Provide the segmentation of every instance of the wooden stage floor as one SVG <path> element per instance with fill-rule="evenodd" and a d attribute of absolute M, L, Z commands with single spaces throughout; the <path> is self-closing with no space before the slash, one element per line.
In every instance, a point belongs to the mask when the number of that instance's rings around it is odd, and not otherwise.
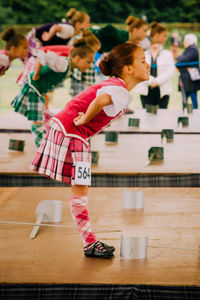
<path fill-rule="evenodd" d="M 137 260 L 131 260 L 120 257 L 120 232 L 97 232 L 97 237 L 104 242 L 113 244 L 116 248 L 115 257 L 109 260 L 101 260 L 84 257 L 79 233 L 74 229 L 47 227 L 41 227 L 35 239 L 29 239 L 33 227 L 26 225 L 0 224 L 1 243 L 0 248 L 0 282 L 11 283 L 78 283 L 135 284 L 188 286 L 193 285 L 200 286 L 200 266 L 199 262 L 200 230 L 199 216 L 200 212 L 200 188 L 143 188 L 145 195 L 144 210 L 130 210 L 122 208 L 122 192 L 125 188 L 90 188 L 89 193 L 89 207 L 92 224 L 95 229 L 105 228 L 109 230 L 114 229 L 119 229 L 124 233 L 134 236 L 140 236 L 147 235 L 149 240 L 148 254 L 147 259 Z M 61 223 L 73 227 L 73 223 L 68 203 L 70 188 L 20 188 L 0 188 L 0 221 L 35 222 L 35 208 L 41 200 L 63 200 L 63 219 Z M 131 190 L 138 190 L 138 188 L 127 188 Z"/>
<path fill-rule="evenodd" d="M 105 145 L 105 134 L 100 134 L 95 136 L 91 140 L 91 151 L 99 151 L 99 161 L 97 165 L 92 165 L 92 174 L 186 174 L 199 173 L 200 167 L 200 162 L 199 158 L 200 148 L 199 135 L 192 134 L 188 135 L 175 135 L 173 143 L 162 144 L 160 135 L 156 134 L 148 134 L 132 135 L 120 134 L 116 145 Z M 17 133 L 1 133 L 0 136 L 2 142 L 0 150 L 0 174 L 23 174 L 36 175 L 36 172 L 30 171 L 30 165 L 36 153 L 36 149 L 31 134 L 25 133 L 15 134 Z M 164 147 L 164 161 L 156 161 L 149 164 L 148 155 L 148 150 L 154 146 Z M 23 152 L 8 150 L 9 139 L 21 139 L 25 141 L 25 147 Z"/>
<path fill-rule="evenodd" d="M 147 113 L 145 109 L 136 109 L 133 114 L 123 115 L 117 120 L 114 121 L 105 131 L 111 130 L 124 132 L 125 131 L 140 133 L 149 132 L 159 132 L 163 129 L 174 129 L 174 132 L 181 133 L 200 133 L 200 110 L 193 110 L 193 112 L 189 114 L 181 110 L 159 109 L 157 114 Z M 0 131 L 2 132 L 6 130 L 8 131 L 17 130 L 25 131 L 29 131 L 30 129 L 31 122 L 27 120 L 24 116 L 14 112 L 10 112 L 7 114 L 0 116 Z M 178 117 L 182 116 L 188 117 L 189 121 L 189 126 L 184 128 L 178 126 Z M 140 120 L 139 128 L 133 128 L 128 125 L 128 118 L 136 118 Z M 54 113 L 59 111 L 54 109 Z"/>

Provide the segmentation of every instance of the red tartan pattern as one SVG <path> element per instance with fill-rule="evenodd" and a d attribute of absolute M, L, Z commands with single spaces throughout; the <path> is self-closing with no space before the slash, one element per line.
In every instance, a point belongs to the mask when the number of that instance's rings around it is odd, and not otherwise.
<path fill-rule="evenodd" d="M 77 161 L 91 162 L 91 152 L 89 148 L 82 141 L 77 138 L 70 138 L 66 137 L 61 129 L 57 123 L 53 121 L 50 129 L 46 135 L 34 159 L 30 168 L 34 171 L 37 171 L 38 173 L 51 178 L 54 180 L 62 182 L 69 184 L 74 184 L 75 172 L 75 165 Z"/>
<path fill-rule="evenodd" d="M 70 198 L 70 205 L 72 216 L 74 220 L 81 237 L 85 247 L 86 246 L 97 241 L 95 234 L 92 229 L 89 217 L 88 206 L 88 198 L 86 197 L 72 196 Z"/>
<path fill-rule="evenodd" d="M 16 80 L 16 83 L 20 85 L 21 87 L 24 84 L 29 74 L 33 72 L 35 68 L 36 62 L 36 61 L 35 57 L 31 56 L 30 58 L 25 59 L 24 66 L 23 70 L 22 71 L 19 75 Z"/>

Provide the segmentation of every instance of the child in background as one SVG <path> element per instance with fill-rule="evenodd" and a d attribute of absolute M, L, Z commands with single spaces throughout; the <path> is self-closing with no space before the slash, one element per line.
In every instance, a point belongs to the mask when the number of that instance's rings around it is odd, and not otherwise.
<path fill-rule="evenodd" d="M 24 68 L 19 77 L 18 77 L 16 82 L 20 85 L 24 84 L 28 74 L 34 71 L 35 63 L 35 57 L 37 57 L 37 53 L 39 49 L 43 46 L 52 45 L 67 45 L 69 42 L 73 44 L 72 40 L 74 36 L 80 33 L 83 29 L 87 29 L 90 25 L 90 19 L 89 15 L 83 12 L 77 10 L 73 8 L 71 8 L 66 15 L 68 19 L 68 22 L 62 23 L 63 22 L 57 23 L 50 23 L 34 28 L 27 34 L 28 46 L 29 53 L 24 63 Z"/>
<path fill-rule="evenodd" d="M 149 66 L 146 62 L 142 48 L 137 46 L 132 43 L 124 43 L 117 46 L 100 62 L 99 67 L 102 73 L 111 78 L 100 82 L 79 94 L 67 103 L 64 109 L 54 116 L 52 120 L 51 127 L 43 141 L 32 164 L 32 170 L 51 178 L 71 185 L 71 190 L 70 205 L 73 218 L 79 231 L 84 244 L 84 255 L 90 257 L 108 258 L 113 257 L 114 247 L 98 241 L 92 229 L 87 208 L 88 202 L 88 185 L 91 185 L 91 153 L 87 139 L 96 134 L 121 114 L 128 105 L 131 97 L 129 93 L 139 82 L 149 79 Z"/>
<path fill-rule="evenodd" d="M 178 32 L 173 32 L 171 36 L 171 42 L 170 51 L 171 51 L 174 58 L 177 58 L 180 54 L 181 40 L 180 36 Z"/>
<path fill-rule="evenodd" d="M 87 68 L 89 68 L 94 58 L 94 53 L 92 49 L 88 46 L 86 40 L 82 38 L 74 42 L 73 48 L 70 52 L 69 57 L 58 56 L 53 52 L 49 50 L 46 54 L 44 51 L 40 51 L 38 54 L 39 59 L 35 72 L 30 74 L 28 78 L 22 87 L 18 96 L 13 100 L 11 104 L 16 112 L 23 114 L 29 120 L 33 121 L 31 128 L 31 131 L 33 135 L 36 146 L 39 147 L 41 142 L 43 138 L 43 115 L 45 104 L 45 100 L 43 95 L 52 90 L 59 84 L 70 76 L 71 72 L 74 68 L 80 68 L 81 71 L 86 71 Z"/>
<path fill-rule="evenodd" d="M 4 75 L 5 71 L 9 68 L 12 61 L 18 58 L 24 61 L 28 53 L 28 43 L 27 39 L 23 35 L 19 34 L 16 33 L 14 29 L 11 28 L 4 31 L 1 36 L 2 40 L 6 42 L 3 50 L 0 50 L 0 76 Z"/>
<path fill-rule="evenodd" d="M 63 23 L 53 24 L 49 29 L 49 31 L 45 30 L 47 31 L 42 32 L 40 36 L 39 37 L 39 33 L 38 36 L 43 44 L 44 45 L 56 45 L 62 43 L 64 46 L 64 44 L 68 44 L 68 42 L 70 42 L 65 40 L 68 39 L 81 33 L 82 30 L 87 29 L 90 27 L 90 19 L 89 15 L 83 12 L 77 10 L 73 8 L 71 8 L 67 14 L 66 15 L 66 16 L 69 21 L 68 23 Z M 64 40 L 62 41 L 54 41 L 55 38 L 59 39 L 57 38 Z M 43 28 L 46 26 L 44 24 Z M 37 34 L 36 32 L 36 36 L 37 38 Z"/>
<path fill-rule="evenodd" d="M 172 84 L 171 80 L 173 76 L 175 70 L 174 61 L 171 51 L 164 49 L 163 47 L 167 39 L 167 31 L 166 27 L 154 21 L 151 25 L 151 34 L 150 32 L 151 40 L 151 44 L 150 49 L 145 51 L 145 55 L 147 62 L 151 65 L 150 76 L 150 80 L 149 80 L 138 85 L 135 90 L 140 95 L 143 108 L 145 108 L 146 104 L 157 105 L 160 107 L 158 108 L 167 109 L 169 100 L 169 95 L 172 91 Z"/>
<path fill-rule="evenodd" d="M 85 71 L 87 72 L 82 72 L 78 69 L 73 69 L 71 76 L 71 84 L 70 93 L 73 97 L 75 96 L 84 90 L 88 87 L 94 85 L 96 81 L 95 75 L 94 64 L 94 62 L 92 66 Z M 91 31 L 85 29 L 82 33 L 82 37 L 86 39 L 88 44 L 93 50 L 96 54 L 98 52 L 101 46 L 101 44 L 99 40 L 93 35 Z"/>
<path fill-rule="evenodd" d="M 129 16 L 126 20 L 127 30 L 129 33 L 129 41 L 143 48 L 143 50 L 145 50 L 149 49 L 150 45 L 150 42 L 148 38 L 147 39 L 147 34 L 148 28 L 147 24 L 144 20 L 137 18 L 136 18 L 133 16 Z"/>

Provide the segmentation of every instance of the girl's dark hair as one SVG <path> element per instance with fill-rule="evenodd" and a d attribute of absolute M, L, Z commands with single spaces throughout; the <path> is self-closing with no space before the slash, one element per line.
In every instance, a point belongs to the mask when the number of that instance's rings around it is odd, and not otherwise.
<path fill-rule="evenodd" d="M 144 20 L 137 18 L 136 18 L 133 16 L 129 16 L 126 20 L 127 30 L 128 32 L 132 32 L 134 28 L 137 28 L 138 29 L 142 27 L 143 25 L 147 25 L 147 24 Z"/>
<path fill-rule="evenodd" d="M 111 76 L 120 77 L 122 73 L 123 66 L 127 66 L 132 64 L 134 59 L 134 54 L 137 49 L 139 49 L 139 47 L 130 42 L 125 42 L 127 43 L 120 44 L 114 47 L 110 53 L 103 58 L 100 62 L 99 67 L 102 73 L 107 76 Z"/>
<path fill-rule="evenodd" d="M 78 39 L 74 41 L 72 50 L 70 52 L 70 56 L 73 57 L 77 56 L 77 55 L 81 57 L 81 58 L 85 58 L 88 54 L 89 53 L 94 53 L 94 52 L 88 44 L 86 39 L 82 38 L 81 38 L 79 39 Z"/>
<path fill-rule="evenodd" d="M 77 22 L 83 23 L 85 19 L 85 18 L 88 14 L 84 12 L 78 11 L 74 8 L 72 8 L 67 12 L 66 16 L 70 23 L 71 23 L 74 27 Z"/>
<path fill-rule="evenodd" d="M 1 34 L 2 40 L 6 42 L 5 45 L 5 49 L 8 50 L 12 47 L 12 46 L 17 47 L 25 40 L 26 40 L 26 37 L 21 34 L 17 34 L 13 28 L 10 28 L 6 30 Z"/>
<path fill-rule="evenodd" d="M 155 21 L 150 24 L 151 29 L 150 36 L 152 37 L 157 33 L 159 34 L 165 31 L 167 31 L 167 28 L 163 25 L 160 24 Z"/>

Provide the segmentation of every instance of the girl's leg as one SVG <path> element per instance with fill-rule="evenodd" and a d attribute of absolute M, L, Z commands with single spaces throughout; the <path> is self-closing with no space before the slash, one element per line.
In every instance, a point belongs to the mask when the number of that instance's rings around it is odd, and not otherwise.
<path fill-rule="evenodd" d="M 148 105 L 148 97 L 146 96 L 141 95 L 140 97 L 141 101 L 141 103 L 144 110 L 146 106 L 147 103 Z"/>
<path fill-rule="evenodd" d="M 41 122 L 33 122 L 31 126 L 31 132 L 34 139 L 34 141 L 36 145 L 36 146 L 38 149 L 42 141 L 43 137 L 43 132 L 44 128 L 43 127 L 43 123 Z"/>
<path fill-rule="evenodd" d="M 84 244 L 84 246 L 86 246 L 97 241 L 97 239 L 92 229 L 89 217 L 88 208 L 88 196 L 87 198 L 88 190 L 88 186 L 72 185 L 71 189 L 72 193 L 70 199 L 70 204 L 72 215 L 82 239 Z"/>
<path fill-rule="evenodd" d="M 146 108 L 146 104 L 155 105 L 159 105 L 158 100 L 159 102 L 160 97 L 160 93 L 159 88 L 152 88 L 154 89 L 149 88 L 148 93 L 148 95 L 146 96 L 142 95 L 140 96 L 143 108 Z"/>
<path fill-rule="evenodd" d="M 191 92 L 190 95 L 193 105 L 194 110 L 195 109 L 198 109 L 198 103 L 197 96 L 197 92 Z"/>
<path fill-rule="evenodd" d="M 167 109 L 169 101 L 169 95 L 166 95 L 162 97 L 159 102 L 159 108 L 162 109 Z"/>
<path fill-rule="evenodd" d="M 49 110 L 50 94 L 49 92 L 48 94 L 44 95 L 43 96 L 45 100 L 45 104 L 44 111 L 43 116 L 44 114 L 44 124 L 43 122 L 44 127 L 46 130 L 46 132 L 49 128 L 50 127 L 49 122 L 50 118 L 51 118 Z"/>
<path fill-rule="evenodd" d="M 72 185 L 72 190 L 71 188 L 72 193 L 70 199 L 70 206 L 73 218 L 75 222 L 84 244 L 84 250 L 85 256 L 94 257 L 98 257 L 109 258 L 113 256 L 113 251 L 116 249 L 112 246 L 110 246 L 98 241 L 92 229 L 89 217 L 88 208 L 88 196 L 87 198 L 88 190 L 88 186 Z"/>

